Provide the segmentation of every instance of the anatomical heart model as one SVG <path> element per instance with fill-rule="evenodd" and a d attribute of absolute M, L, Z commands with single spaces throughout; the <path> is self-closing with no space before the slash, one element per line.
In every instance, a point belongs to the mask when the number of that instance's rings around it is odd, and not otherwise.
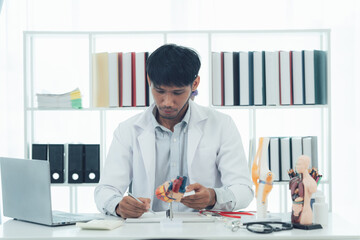
<path fill-rule="evenodd" d="M 156 189 L 155 193 L 157 198 L 165 202 L 169 202 L 169 203 L 173 201 L 179 202 L 183 196 L 186 190 L 185 189 L 187 178 L 186 176 L 178 176 L 177 178 L 170 181 L 165 182 Z"/>

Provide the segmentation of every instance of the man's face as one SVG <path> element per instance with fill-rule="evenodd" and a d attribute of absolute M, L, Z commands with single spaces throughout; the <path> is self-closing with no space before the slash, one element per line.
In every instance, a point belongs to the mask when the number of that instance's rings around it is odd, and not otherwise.
<path fill-rule="evenodd" d="M 192 91 L 192 87 L 190 86 L 179 87 L 173 86 L 156 86 L 152 84 L 151 88 L 154 99 L 157 106 L 159 115 L 165 119 L 175 119 L 182 111 L 186 105 L 188 101 Z"/>

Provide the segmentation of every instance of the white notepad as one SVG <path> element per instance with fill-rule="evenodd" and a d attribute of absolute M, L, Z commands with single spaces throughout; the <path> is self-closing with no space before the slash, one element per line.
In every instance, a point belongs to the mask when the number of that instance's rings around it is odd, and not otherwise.
<path fill-rule="evenodd" d="M 216 218 L 208 216 L 205 216 L 197 212 L 174 212 L 174 219 L 179 219 L 183 221 L 184 223 L 197 222 L 214 222 Z M 160 212 L 156 212 L 156 214 L 150 213 L 149 212 L 145 213 L 139 218 L 127 218 L 125 222 L 128 223 L 160 223 L 160 221 L 166 219 L 166 213 L 167 212 L 164 211 Z"/>
<path fill-rule="evenodd" d="M 93 220 L 85 223 L 83 222 L 78 222 L 77 221 L 76 226 L 81 228 L 83 229 L 100 230 L 111 230 L 121 226 L 124 222 L 123 220 Z"/>

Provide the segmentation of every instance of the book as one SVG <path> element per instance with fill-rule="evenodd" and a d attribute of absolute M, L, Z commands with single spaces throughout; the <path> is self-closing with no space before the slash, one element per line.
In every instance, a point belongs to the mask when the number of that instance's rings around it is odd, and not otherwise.
<path fill-rule="evenodd" d="M 109 83 L 109 107 L 119 107 L 119 79 L 118 72 L 119 74 L 118 67 L 118 53 L 109 53 L 108 56 L 108 63 Z"/>
<path fill-rule="evenodd" d="M 119 94 L 118 93 L 119 100 L 118 98 L 119 106 L 119 107 L 123 107 L 123 74 L 123 54 L 124 53 L 120 52 L 118 54 L 118 92 Z"/>
<path fill-rule="evenodd" d="M 279 96 L 279 56 L 278 52 L 275 52 L 265 51 L 265 81 L 266 101 L 266 105 L 279 105 L 280 101 Z"/>
<path fill-rule="evenodd" d="M 280 151 L 279 138 L 275 137 L 271 137 L 273 138 L 270 138 L 269 151 L 269 168 L 273 174 L 273 180 L 276 181 L 280 181 L 281 179 L 281 174 L 280 156 L 281 158 Z"/>
<path fill-rule="evenodd" d="M 122 56 L 122 72 L 121 76 L 122 84 L 122 106 L 126 107 L 127 106 L 132 106 L 132 60 L 132 56 L 131 52 L 127 52 L 129 53 L 123 53 Z"/>
<path fill-rule="evenodd" d="M 291 51 L 292 72 L 292 77 L 293 89 L 292 87 L 293 93 L 293 104 L 297 105 L 301 105 L 305 103 L 305 91 L 304 84 L 303 63 L 303 57 L 302 52 L 298 51 Z"/>
<path fill-rule="evenodd" d="M 254 82 L 254 105 L 265 105 L 266 94 L 265 91 L 265 81 L 264 60 L 265 62 L 264 55 L 266 53 L 262 52 L 254 51 L 253 54 L 253 76 Z"/>
<path fill-rule="evenodd" d="M 37 98 L 38 108 L 68 108 L 81 109 L 82 107 L 82 102 L 80 90 L 77 88 L 72 91 L 66 93 L 58 94 L 39 94 L 41 93 L 36 94 Z"/>
<path fill-rule="evenodd" d="M 326 55 L 327 55 L 325 51 L 313 50 L 303 50 L 304 64 L 305 86 L 305 104 L 327 104 L 327 62 Z"/>
<path fill-rule="evenodd" d="M 222 77 L 221 58 L 221 54 L 218 52 L 212 52 L 212 104 L 215 106 L 221 106 L 222 104 Z"/>
<path fill-rule="evenodd" d="M 293 105 L 292 90 L 291 67 L 291 61 L 290 52 L 286 51 L 280 51 L 279 54 L 279 60 L 280 78 L 279 76 L 280 84 L 280 104 L 283 105 Z"/>
<path fill-rule="evenodd" d="M 239 69 L 239 52 L 233 52 L 233 89 L 234 101 L 233 99 L 234 104 L 232 105 L 238 106 L 240 103 L 240 88 Z"/>
<path fill-rule="evenodd" d="M 314 65 L 315 73 L 314 71 L 315 85 L 315 104 L 327 104 L 327 52 L 325 51 L 314 50 Z"/>
<path fill-rule="evenodd" d="M 234 104 L 234 78 L 233 71 L 234 73 L 233 60 L 233 53 L 231 52 L 224 52 L 223 54 L 224 56 L 223 60 L 224 59 L 223 63 L 224 67 L 224 105 L 227 106 L 233 106 Z"/>
<path fill-rule="evenodd" d="M 291 168 L 295 170 L 296 166 L 296 163 L 299 157 L 303 154 L 302 151 L 302 137 L 291 137 L 291 159 L 292 157 L 291 164 Z"/>
<path fill-rule="evenodd" d="M 288 172 L 292 167 L 291 166 L 291 147 L 290 138 L 288 137 L 281 137 L 280 140 L 280 154 L 281 164 L 280 162 L 281 168 L 281 181 L 289 181 L 290 179 Z"/>
<path fill-rule="evenodd" d="M 109 107 L 109 82 L 108 59 L 108 53 L 104 52 L 102 53 L 97 53 L 93 54 L 93 65 L 92 88 L 92 103 L 93 107 Z"/>
<path fill-rule="evenodd" d="M 308 137 L 303 137 L 302 139 L 303 155 L 309 156 L 311 160 L 310 166 L 308 167 L 312 168 L 313 167 L 318 168 L 318 151 L 317 140 L 317 136 L 306 136 Z"/>
<path fill-rule="evenodd" d="M 248 69 L 249 75 L 249 105 L 254 105 L 254 71 L 253 62 L 254 64 L 253 56 L 253 52 L 248 52 L 249 61 L 248 59 L 249 65 L 249 71 Z"/>
<path fill-rule="evenodd" d="M 135 53 L 135 66 L 133 66 L 135 75 L 133 77 L 135 82 L 136 90 L 136 94 L 135 98 L 136 106 L 146 106 L 146 100 L 147 96 L 146 87 L 147 84 L 146 79 L 146 69 L 145 71 L 146 65 L 146 53 L 144 52 L 137 52 L 139 53 Z"/>
<path fill-rule="evenodd" d="M 250 105 L 250 82 L 251 80 L 249 75 L 249 71 L 251 70 L 249 66 L 249 53 L 247 52 L 240 52 L 239 55 L 239 90 L 240 100 L 239 105 L 244 106 Z"/>

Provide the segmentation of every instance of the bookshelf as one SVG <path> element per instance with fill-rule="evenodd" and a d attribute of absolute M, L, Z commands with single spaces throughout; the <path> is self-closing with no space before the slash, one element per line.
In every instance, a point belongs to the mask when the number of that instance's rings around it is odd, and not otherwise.
<path fill-rule="evenodd" d="M 242 30 L 210 31 L 130 31 L 108 32 L 97 31 L 85 32 L 25 31 L 23 35 L 24 53 L 24 141 L 25 157 L 31 157 L 31 143 L 73 143 L 79 142 L 100 144 L 100 166 L 102 166 L 112 138 L 112 132 L 118 123 L 142 111 L 147 107 L 97 108 L 91 107 L 92 91 L 91 87 L 92 71 L 92 54 L 99 52 L 150 52 L 165 43 L 174 43 L 195 48 L 200 54 L 202 64 L 200 74 L 202 82 L 199 89 L 200 93 L 195 100 L 199 104 L 212 107 L 233 117 L 242 136 L 243 144 L 248 157 L 250 166 L 256 150 L 258 138 L 265 136 L 295 136 L 318 135 L 319 169 L 325 178 L 318 187 L 324 192 L 331 211 L 332 206 L 331 195 L 331 118 L 330 33 L 330 29 L 302 29 L 298 30 Z M 328 79 L 328 104 L 322 105 L 258 106 L 212 106 L 211 75 L 211 52 L 220 51 L 304 50 L 306 49 L 317 49 L 327 51 Z M 79 87 L 83 97 L 83 109 L 37 109 L 35 94 L 44 89 L 56 92 L 67 92 Z M 284 212 L 289 210 L 289 193 L 286 182 L 275 183 L 275 187 L 271 195 L 276 196 L 276 203 L 269 203 L 277 206 L 273 209 L 269 206 L 269 210 Z M 53 184 L 54 187 L 66 187 L 70 189 L 70 211 L 77 212 L 78 208 L 78 191 L 85 186 L 94 188 L 95 184 L 68 184 L 65 178 L 65 184 Z M 91 129 L 84 129 L 84 120 Z M 65 159 L 65 170 L 68 165 Z M 54 133 L 49 136 L 48 132 Z"/>

